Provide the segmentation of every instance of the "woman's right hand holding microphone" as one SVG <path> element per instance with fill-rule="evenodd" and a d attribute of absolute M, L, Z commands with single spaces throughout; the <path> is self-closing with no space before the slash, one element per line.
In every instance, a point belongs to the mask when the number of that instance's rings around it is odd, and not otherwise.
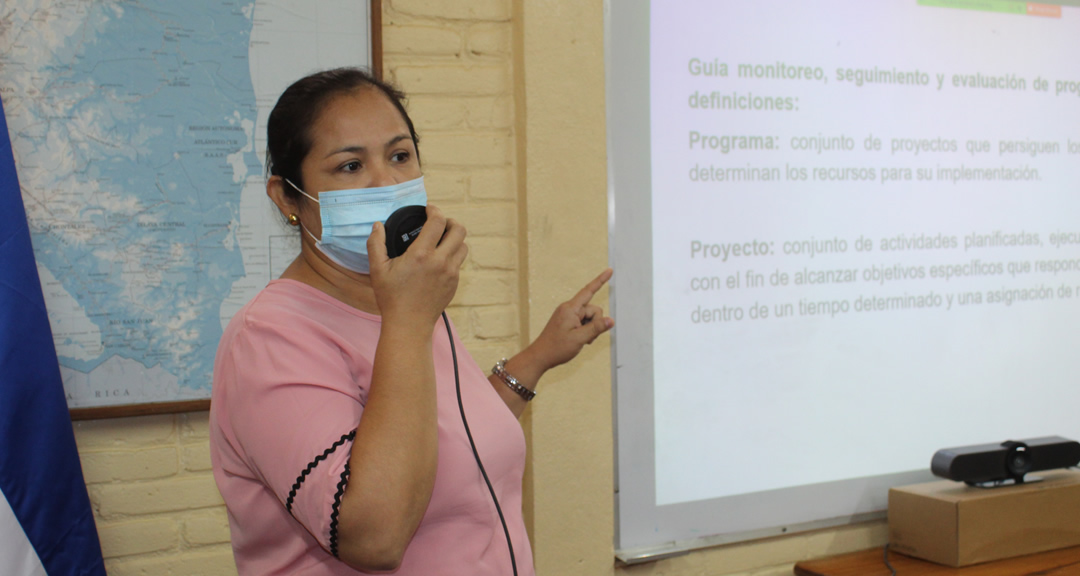
<path fill-rule="evenodd" d="M 459 280 L 460 270 L 468 253 L 468 247 L 465 243 L 466 231 L 463 225 L 455 220 L 446 218 L 440 209 L 433 205 L 427 205 L 427 221 L 404 255 L 391 259 L 387 254 L 385 225 L 379 223 L 374 226 L 367 244 L 372 285 L 377 303 L 384 320 L 423 323 L 428 326 L 433 326 L 455 295 Z"/>

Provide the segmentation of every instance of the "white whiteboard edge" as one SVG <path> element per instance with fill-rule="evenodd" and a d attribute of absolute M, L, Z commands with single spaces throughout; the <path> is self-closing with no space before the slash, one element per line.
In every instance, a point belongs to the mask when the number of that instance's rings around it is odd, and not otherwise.
<path fill-rule="evenodd" d="M 784 536 L 821 529 L 882 520 L 886 519 L 886 510 L 810 522 L 800 524 L 727 534 L 716 535 L 688 540 L 670 542 L 662 545 L 618 550 L 614 554 L 620 565 L 632 565 L 646 563 L 687 554 L 696 550 L 723 545 L 780 536 Z"/>

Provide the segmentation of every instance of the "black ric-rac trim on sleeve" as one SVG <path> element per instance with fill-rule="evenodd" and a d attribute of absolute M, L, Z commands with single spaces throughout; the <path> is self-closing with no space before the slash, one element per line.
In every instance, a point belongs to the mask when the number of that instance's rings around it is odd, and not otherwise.
<path fill-rule="evenodd" d="M 322 453 L 314 458 L 301 473 L 297 478 L 290 491 L 286 503 L 286 509 L 291 514 L 291 509 L 297 492 L 306 478 L 310 473 L 320 462 L 324 460 L 340 446 L 347 441 L 352 441 L 357 431 L 353 431 L 344 435 L 337 441 Z"/>
<path fill-rule="evenodd" d="M 350 473 L 349 463 L 346 462 L 337 487 L 332 508 L 329 538 L 329 543 L 330 551 L 334 557 L 338 557 L 337 540 L 337 535 L 339 508 L 344 491 L 347 485 Z"/>

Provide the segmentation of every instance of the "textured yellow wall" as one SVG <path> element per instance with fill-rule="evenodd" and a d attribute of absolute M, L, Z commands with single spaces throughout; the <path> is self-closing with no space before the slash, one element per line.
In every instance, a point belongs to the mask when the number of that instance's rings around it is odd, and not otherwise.
<path fill-rule="evenodd" d="M 553 308 L 607 266 L 607 243 L 603 52 L 602 34 L 601 3 L 565 1 L 543 2 L 521 1 L 515 5 L 518 22 L 517 81 L 523 192 L 522 197 L 525 235 L 528 335 L 537 336 Z M 613 569 L 613 531 L 611 401 L 608 336 L 603 336 L 572 363 L 554 370 L 546 377 L 531 407 L 531 456 L 532 532 L 538 574 L 607 574 Z M 608 309 L 605 292 L 594 302 Z"/>
<path fill-rule="evenodd" d="M 74 428 L 108 572 L 112 576 L 178 575 L 183 574 L 213 576 L 235 574 L 225 511 L 212 477 L 209 455 L 207 412 L 188 414 L 76 422 Z"/>
<path fill-rule="evenodd" d="M 383 0 L 384 75 L 409 94 L 408 110 L 420 135 L 421 158 L 430 201 L 466 225 L 470 252 L 455 299 L 448 312 L 476 361 L 485 368 L 520 349 L 517 189 L 514 167 L 515 139 L 512 78 L 510 6 L 502 0 L 451 2 L 435 0 Z"/>
<path fill-rule="evenodd" d="M 421 151 L 431 200 L 468 227 L 470 251 L 457 297 L 449 311 L 472 355 L 484 367 L 516 351 L 542 328 L 553 307 L 607 265 L 607 231 L 602 9 L 599 1 L 561 0 L 383 0 L 385 70 L 410 96 L 409 110 L 421 134 Z M 761 576 L 788 575 L 797 560 L 884 544 L 883 523 L 713 549 L 634 568 L 616 568 L 613 562 L 613 451 L 608 337 L 603 337 L 575 362 L 546 376 L 538 397 L 523 420 L 531 446 L 526 481 L 526 512 L 539 575 Z M 235 575 L 225 513 L 210 472 L 206 412 L 75 423 L 76 436 L 110 576 Z M 607 308 L 606 291 L 598 301 Z"/>

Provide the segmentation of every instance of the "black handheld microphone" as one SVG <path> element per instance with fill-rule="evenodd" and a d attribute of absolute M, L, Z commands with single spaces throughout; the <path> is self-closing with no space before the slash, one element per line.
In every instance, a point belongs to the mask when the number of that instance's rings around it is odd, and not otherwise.
<path fill-rule="evenodd" d="M 400 208 L 391 214 L 385 223 L 387 253 L 390 258 L 396 258 L 404 253 L 419 234 L 426 221 L 426 206 L 413 205 Z"/>

